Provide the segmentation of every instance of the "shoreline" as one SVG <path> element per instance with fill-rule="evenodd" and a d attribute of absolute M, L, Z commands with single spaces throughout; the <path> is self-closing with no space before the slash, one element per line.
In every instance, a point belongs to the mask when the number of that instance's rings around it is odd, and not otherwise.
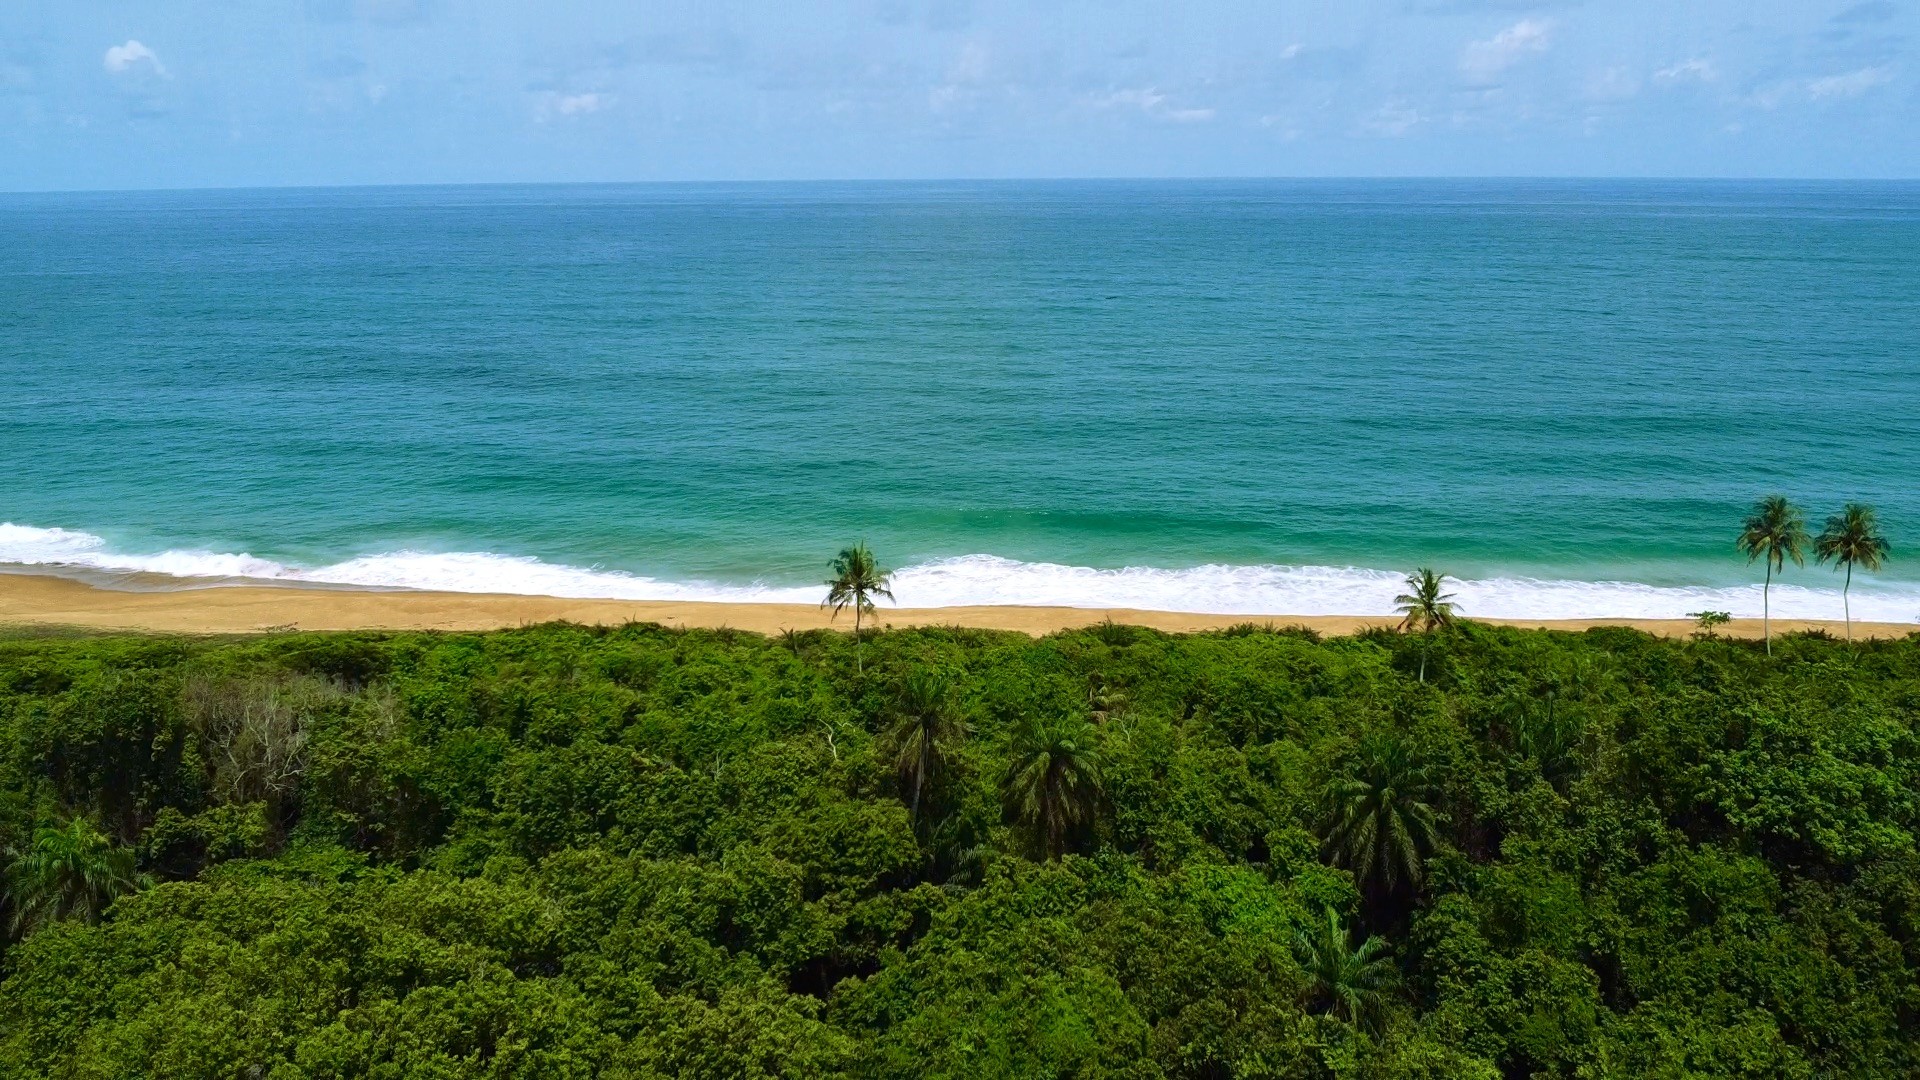
<path fill-rule="evenodd" d="M 602 626 L 645 621 L 686 628 L 728 628 L 772 635 L 788 629 L 852 629 L 851 616 L 833 619 L 825 609 L 805 604 L 587 599 L 501 594 L 249 585 L 228 585 L 143 591 L 109 588 L 47 573 L 0 572 L 0 626 L 195 634 L 241 634 L 298 631 L 387 630 L 481 631 L 556 621 Z M 932 608 L 882 608 L 867 625 L 890 626 L 947 625 L 1021 632 L 1036 636 L 1111 621 L 1172 632 L 1198 632 L 1246 624 L 1301 625 L 1334 637 L 1398 623 L 1396 616 L 1200 614 L 1133 609 L 997 605 Z M 1576 631 L 1597 626 L 1627 626 L 1668 637 L 1686 636 L 1699 629 L 1691 619 L 1478 619 L 1486 624 Z M 1899 638 L 1920 632 L 1920 624 L 1854 622 L 1855 638 Z M 1818 629 L 1842 637 L 1845 628 L 1839 620 L 1776 619 L 1775 634 Z M 1760 619 L 1736 619 L 1714 631 L 1724 637 L 1759 638 L 1763 632 Z"/>

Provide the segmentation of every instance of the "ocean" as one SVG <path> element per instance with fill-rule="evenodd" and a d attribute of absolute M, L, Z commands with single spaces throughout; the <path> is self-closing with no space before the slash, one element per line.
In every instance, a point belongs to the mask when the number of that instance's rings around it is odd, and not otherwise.
<path fill-rule="evenodd" d="M 1875 504 L 1894 546 L 1891 564 L 1853 583 L 1855 618 L 1920 622 L 1920 191 L 1915 182 L 1247 181 L 595 185 L 0 195 L 0 564 L 147 587 L 256 580 L 635 598 L 814 601 L 837 549 L 864 539 L 892 569 L 900 605 L 1059 604 L 1273 615 L 1387 612 L 1404 572 L 1427 564 L 1454 576 L 1463 614 L 1516 617 L 1671 617 L 1706 608 L 1758 615 L 1760 572 L 1733 549 L 1746 506 L 1773 491 L 1800 502 L 1813 528 L 1848 499 Z M 1838 619 L 1840 575 L 1808 562 L 1774 587 L 1775 615 Z"/>

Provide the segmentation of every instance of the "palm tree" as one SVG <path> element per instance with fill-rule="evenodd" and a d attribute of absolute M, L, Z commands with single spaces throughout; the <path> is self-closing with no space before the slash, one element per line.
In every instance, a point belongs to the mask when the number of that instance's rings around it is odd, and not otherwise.
<path fill-rule="evenodd" d="M 892 602 L 893 596 L 890 590 L 890 572 L 881 569 L 869 548 L 862 542 L 842 550 L 831 565 L 833 576 L 825 582 L 829 590 L 822 606 L 831 608 L 835 618 L 841 610 L 851 606 L 855 613 L 856 671 L 863 671 L 860 649 L 860 626 L 862 614 L 875 611 L 871 596 L 883 596 Z"/>
<path fill-rule="evenodd" d="M 916 827 L 921 823 L 920 811 L 923 791 L 947 767 L 952 749 L 967 735 L 967 727 L 954 706 L 953 683 L 943 672 L 921 670 L 909 674 L 897 704 L 898 718 L 888 735 L 887 746 L 902 787 L 910 792 L 910 816 Z"/>
<path fill-rule="evenodd" d="M 13 906 L 12 928 L 16 933 L 29 932 L 57 920 L 74 916 L 93 923 L 115 897 L 141 887 L 147 880 L 135 870 L 133 850 L 116 846 L 82 817 L 74 817 L 65 828 L 42 827 L 35 832 L 32 843 L 17 855 L 7 874 L 7 892 Z"/>
<path fill-rule="evenodd" d="M 1870 572 L 1877 572 L 1890 553 L 1890 545 L 1879 530 L 1876 514 L 1872 507 L 1857 503 L 1848 503 L 1841 512 L 1829 517 L 1822 532 L 1814 543 L 1817 562 L 1835 561 L 1835 569 L 1845 568 L 1846 580 L 1843 589 L 1843 611 L 1846 622 L 1847 639 L 1851 640 L 1849 591 L 1852 570 L 1856 564 Z"/>
<path fill-rule="evenodd" d="M 1395 597 L 1396 610 L 1404 617 L 1399 627 L 1408 633 L 1417 630 L 1424 634 L 1422 647 L 1419 678 L 1423 682 L 1431 636 L 1435 630 L 1450 627 L 1457 616 L 1453 594 L 1442 592 L 1447 575 L 1436 573 L 1432 568 L 1421 568 L 1405 578 L 1405 585 L 1410 591 Z"/>
<path fill-rule="evenodd" d="M 1333 859 L 1350 870 L 1377 904 L 1403 889 L 1418 889 L 1424 878 L 1424 861 L 1437 845 L 1439 816 L 1430 803 L 1437 788 L 1428 769 L 1416 761 L 1403 741 L 1388 735 L 1372 735 L 1361 743 L 1353 774 L 1330 783 L 1323 823 L 1324 848 Z"/>
<path fill-rule="evenodd" d="M 1772 574 L 1783 569 L 1786 560 L 1791 559 L 1796 566 L 1804 565 L 1803 550 L 1808 540 L 1801 511 L 1782 496 L 1774 495 L 1762 499 L 1754 505 L 1737 540 L 1738 549 L 1748 556 L 1749 564 L 1758 559 L 1766 559 L 1766 577 L 1763 589 L 1763 635 L 1766 641 L 1767 655 L 1771 655 L 1770 630 L 1770 587 Z"/>
<path fill-rule="evenodd" d="M 1299 929 L 1294 942 L 1294 955 L 1310 979 L 1309 994 L 1326 1009 L 1350 1023 L 1369 1028 L 1376 1024 L 1388 993 L 1397 982 L 1398 973 L 1387 953 L 1386 941 L 1374 935 L 1357 945 L 1353 944 L 1343 918 L 1330 906 L 1321 918 Z"/>
<path fill-rule="evenodd" d="M 1046 858 L 1055 858 L 1064 851 L 1070 832 L 1092 822 L 1101 794 L 1101 762 L 1094 745 L 1095 729 L 1082 718 L 1058 718 L 1044 722 L 1027 721 L 1016 731 L 1012 743 L 1009 766 L 1002 783 L 1003 803 L 1007 816 L 1026 829 Z"/>

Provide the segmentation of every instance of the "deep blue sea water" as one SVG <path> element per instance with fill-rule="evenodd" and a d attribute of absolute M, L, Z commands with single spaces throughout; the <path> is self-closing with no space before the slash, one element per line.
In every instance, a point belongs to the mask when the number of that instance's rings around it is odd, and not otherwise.
<path fill-rule="evenodd" d="M 1516 181 L 1185 181 L 478 187 L 0 195 L 0 561 L 71 570 L 131 570 L 574 595 L 811 599 L 835 549 L 864 537 L 899 574 L 900 603 L 1065 603 L 1284 614 L 1385 611 L 1398 573 L 1425 563 L 1454 574 L 1468 615 L 1675 615 L 1707 607 L 1758 613 L 1757 575 L 1731 543 L 1747 503 L 1776 490 L 1804 504 L 1813 525 L 1850 498 L 1877 505 L 1896 550 L 1887 572 L 1855 582 L 1855 616 L 1920 621 L 1920 184 Z M 1836 574 L 1808 565 L 1775 590 L 1775 613 L 1838 617 Z"/>

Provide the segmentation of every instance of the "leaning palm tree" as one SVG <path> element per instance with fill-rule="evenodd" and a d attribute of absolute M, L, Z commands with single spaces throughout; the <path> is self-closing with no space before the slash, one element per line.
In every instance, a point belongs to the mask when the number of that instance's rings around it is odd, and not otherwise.
<path fill-rule="evenodd" d="M 1805 565 L 1803 551 L 1808 542 L 1802 512 L 1783 496 L 1773 495 L 1759 500 L 1751 510 L 1736 541 L 1739 549 L 1751 562 L 1765 558 L 1766 576 L 1763 588 L 1763 631 L 1767 654 L 1771 655 L 1770 626 L 1770 578 L 1783 568 L 1788 558 L 1797 566 Z"/>
<path fill-rule="evenodd" d="M 1843 612 L 1846 622 L 1847 639 L 1851 640 L 1850 604 L 1849 595 L 1852 570 L 1856 564 L 1870 572 L 1877 572 L 1890 553 L 1890 546 L 1878 526 L 1876 514 L 1872 507 L 1857 503 L 1848 503 L 1841 512 L 1828 517 L 1822 533 L 1813 543 L 1817 562 L 1835 561 L 1835 569 L 1845 568 L 1846 578 L 1843 588 Z"/>
<path fill-rule="evenodd" d="M 1452 625 L 1457 613 L 1453 594 L 1442 592 L 1447 575 L 1436 573 L 1432 568 L 1421 568 L 1404 579 L 1409 592 L 1395 597 L 1396 610 L 1402 615 L 1401 629 L 1406 632 L 1420 631 L 1423 635 L 1419 678 L 1423 683 L 1432 633 Z"/>
<path fill-rule="evenodd" d="M 910 819 L 917 828 L 921 823 L 922 791 L 947 769 L 953 749 L 967 736 L 967 727 L 954 704 L 953 684 L 945 674 L 935 671 L 916 671 L 909 675 L 896 705 L 897 719 L 888 734 L 886 745 L 902 787 L 909 792 Z"/>
<path fill-rule="evenodd" d="M 880 596 L 893 600 L 890 588 L 890 572 L 881 569 L 869 548 L 862 542 L 842 550 L 830 566 L 833 576 L 825 582 L 829 591 L 821 606 L 831 608 L 835 618 L 841 610 L 851 606 L 855 614 L 856 669 L 863 672 L 860 648 L 861 617 L 875 610 L 871 597 Z"/>
<path fill-rule="evenodd" d="M 1082 718 L 1058 718 L 1043 722 L 1027 721 L 1014 733 L 1008 769 L 1002 781 L 1003 806 L 1008 817 L 1027 831 L 1035 846 L 1047 859 L 1055 858 L 1064 852 L 1070 833 L 1092 822 L 1101 796 L 1101 761 L 1095 746 L 1095 728 Z"/>
<path fill-rule="evenodd" d="M 1329 906 L 1321 917 L 1298 930 L 1294 944 L 1294 955 L 1310 979 L 1308 994 L 1328 1011 L 1356 1026 L 1371 1028 L 1377 1024 L 1388 994 L 1398 981 L 1398 973 L 1387 953 L 1387 943 L 1374 935 L 1355 945 L 1340 914 Z"/>
<path fill-rule="evenodd" d="M 18 853 L 7 875 L 6 888 L 13 907 L 12 928 L 15 933 L 29 932 L 58 920 L 75 917 L 93 923 L 116 896 L 133 891 L 145 883 L 144 877 L 135 871 L 133 850 L 115 845 L 85 819 L 77 816 L 64 828 L 41 827 L 25 850 Z"/>
<path fill-rule="evenodd" d="M 1417 761 L 1401 738 L 1376 733 L 1362 742 L 1351 774 L 1329 784 L 1322 831 L 1325 849 L 1336 862 L 1350 870 L 1376 904 L 1403 890 L 1417 889 L 1423 883 L 1425 860 L 1438 844 L 1438 814 L 1431 804 L 1437 788 L 1428 769 Z"/>

